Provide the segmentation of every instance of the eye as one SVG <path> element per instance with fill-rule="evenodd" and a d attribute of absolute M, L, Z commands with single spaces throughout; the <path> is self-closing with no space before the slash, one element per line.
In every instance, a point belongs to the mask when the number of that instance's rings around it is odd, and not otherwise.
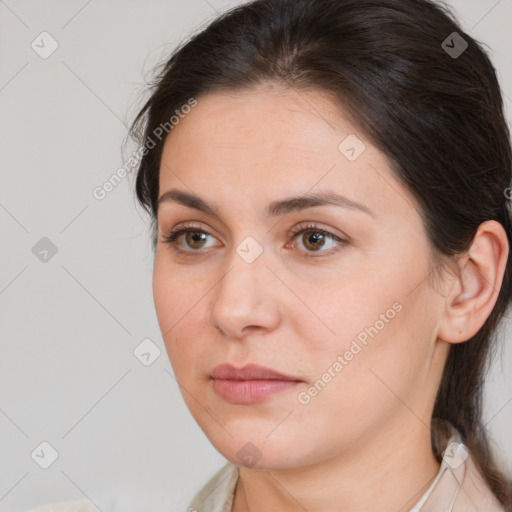
<path fill-rule="evenodd" d="M 170 244 L 175 251 L 187 255 L 195 255 L 192 253 L 199 253 L 201 249 L 208 247 L 205 242 L 211 234 L 195 225 L 183 224 L 174 229 L 168 234 L 162 236 L 162 243 Z M 327 250 L 323 249 L 326 245 L 326 240 L 330 240 L 339 244 L 337 245 L 344 245 L 349 242 L 342 239 L 330 232 L 316 225 L 311 224 L 307 225 L 299 225 L 288 233 L 288 236 L 294 239 L 308 232 L 308 236 L 300 238 L 301 244 L 306 249 L 301 251 L 304 257 L 317 257 L 313 253 L 323 253 L 332 254 L 333 249 Z M 188 249 L 183 248 L 180 240 L 183 235 Z"/>
<path fill-rule="evenodd" d="M 336 242 L 340 245 L 344 245 L 348 243 L 347 241 L 342 239 L 330 232 L 316 225 L 311 224 L 309 225 L 300 225 L 290 231 L 289 236 L 295 238 L 297 238 L 306 249 L 305 257 L 317 257 L 316 255 L 307 253 L 318 252 L 332 254 L 333 250 L 332 249 L 328 250 L 323 249 L 326 245 L 326 239 Z M 299 235 L 303 235 L 300 238 Z"/>
<path fill-rule="evenodd" d="M 204 242 L 210 234 L 197 226 L 188 224 L 182 225 L 180 227 L 173 229 L 168 235 L 163 235 L 162 240 L 163 243 L 169 244 L 178 252 L 185 253 L 196 252 L 205 247 Z M 185 239 L 188 246 L 195 250 L 189 251 L 183 248 L 179 242 L 180 235 L 185 235 Z"/>

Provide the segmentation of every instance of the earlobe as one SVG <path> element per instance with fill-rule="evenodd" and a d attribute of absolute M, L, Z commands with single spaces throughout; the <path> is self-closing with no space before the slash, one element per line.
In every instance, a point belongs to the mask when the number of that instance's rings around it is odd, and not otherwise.
<path fill-rule="evenodd" d="M 445 309 L 439 325 L 438 338 L 449 343 L 460 343 L 468 340 L 478 332 L 491 313 L 496 303 L 502 283 L 509 251 L 509 246 L 506 233 L 502 225 L 492 219 L 483 223 L 479 226 L 469 250 L 459 262 L 459 273 L 445 299 Z"/>

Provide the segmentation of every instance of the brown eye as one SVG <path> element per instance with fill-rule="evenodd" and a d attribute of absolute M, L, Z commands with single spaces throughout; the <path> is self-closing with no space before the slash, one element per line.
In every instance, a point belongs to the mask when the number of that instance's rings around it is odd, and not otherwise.
<path fill-rule="evenodd" d="M 325 243 L 324 237 L 326 236 L 318 231 L 307 231 L 303 233 L 302 240 L 305 247 L 309 250 L 317 250 L 321 248 Z"/>
<path fill-rule="evenodd" d="M 170 245 L 178 252 L 192 254 L 196 252 L 201 252 L 200 250 L 206 247 L 205 242 L 207 242 L 207 237 L 213 237 L 212 235 L 196 226 L 186 225 L 175 229 L 168 234 L 162 236 L 162 242 Z M 185 243 L 182 242 L 182 237 L 185 241 Z"/>
<path fill-rule="evenodd" d="M 200 249 L 203 247 L 205 240 L 208 235 L 207 233 L 200 231 L 193 231 L 189 230 L 183 234 L 185 235 L 186 244 L 190 247 L 194 249 Z"/>
<path fill-rule="evenodd" d="M 309 225 L 305 226 L 300 226 L 289 234 L 294 238 L 296 238 L 301 242 L 297 245 L 301 245 L 305 248 L 301 251 L 307 257 L 314 255 L 307 253 L 319 253 L 321 256 L 330 254 L 337 249 L 331 249 L 328 245 L 330 240 L 334 242 L 338 245 L 343 245 L 347 243 L 347 241 L 341 239 L 332 233 L 314 225 Z M 327 250 L 323 248 L 327 246 Z"/>

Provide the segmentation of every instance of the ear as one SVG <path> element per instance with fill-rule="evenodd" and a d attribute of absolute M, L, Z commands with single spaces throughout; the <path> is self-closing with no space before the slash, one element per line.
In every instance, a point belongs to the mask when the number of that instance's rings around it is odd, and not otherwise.
<path fill-rule="evenodd" d="M 439 324 L 438 338 L 449 343 L 460 343 L 468 340 L 477 333 L 491 313 L 497 300 L 502 283 L 509 252 L 509 246 L 506 233 L 502 225 L 495 220 L 482 222 L 478 228 L 470 248 L 459 261 L 459 274 L 453 282 L 445 300 L 445 309 Z"/>

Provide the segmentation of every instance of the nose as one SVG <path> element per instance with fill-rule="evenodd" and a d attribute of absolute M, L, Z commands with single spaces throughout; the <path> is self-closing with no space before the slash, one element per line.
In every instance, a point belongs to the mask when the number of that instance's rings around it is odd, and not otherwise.
<path fill-rule="evenodd" d="M 227 269 L 212 292 L 209 314 L 210 323 L 228 337 L 239 339 L 255 330 L 271 331 L 277 327 L 281 318 L 282 298 L 282 285 L 271 270 L 267 266 L 267 260 L 264 252 L 254 261 L 250 262 L 246 261 L 234 251 Z"/>

